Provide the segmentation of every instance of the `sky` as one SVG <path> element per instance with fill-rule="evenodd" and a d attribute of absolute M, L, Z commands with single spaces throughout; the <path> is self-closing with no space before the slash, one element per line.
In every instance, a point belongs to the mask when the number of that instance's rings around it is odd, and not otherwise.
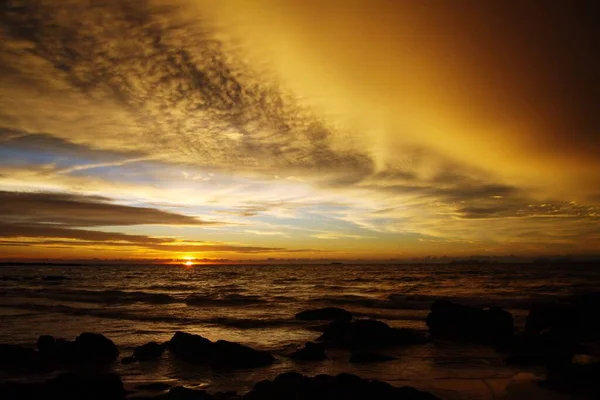
<path fill-rule="evenodd" d="M 297 259 L 316 258 L 386 260 L 429 256 L 514 255 L 536 257 L 563 254 L 597 254 L 600 243 L 600 87 L 599 30 L 595 27 L 600 5 L 593 1 L 501 2 L 466 0 L 449 1 L 183 0 L 128 1 L 34 0 L 4 2 L 0 7 L 0 259 L 92 259 L 197 258 L 243 260 L 272 258 Z"/>

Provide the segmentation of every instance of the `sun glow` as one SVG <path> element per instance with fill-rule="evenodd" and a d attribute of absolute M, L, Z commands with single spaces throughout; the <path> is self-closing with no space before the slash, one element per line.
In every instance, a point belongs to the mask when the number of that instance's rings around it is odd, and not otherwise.
<path fill-rule="evenodd" d="M 183 264 L 187 267 L 190 267 L 194 265 L 194 262 L 190 261 L 187 261 Z"/>

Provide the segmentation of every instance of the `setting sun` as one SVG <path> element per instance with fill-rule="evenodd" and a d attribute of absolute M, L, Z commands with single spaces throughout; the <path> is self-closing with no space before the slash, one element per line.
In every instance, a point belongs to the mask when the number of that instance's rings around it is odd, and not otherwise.
<path fill-rule="evenodd" d="M 194 265 L 194 262 L 190 261 L 187 261 L 183 264 L 187 267 L 190 267 Z"/>

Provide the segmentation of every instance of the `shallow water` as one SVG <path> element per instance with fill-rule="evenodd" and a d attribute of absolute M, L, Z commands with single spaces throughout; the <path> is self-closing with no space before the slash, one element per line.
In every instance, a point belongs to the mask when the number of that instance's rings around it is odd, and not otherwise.
<path fill-rule="evenodd" d="M 302 344 L 319 336 L 315 323 L 294 320 L 294 314 L 304 309 L 325 306 L 340 306 L 362 317 L 377 318 L 397 327 L 408 327 L 425 330 L 424 320 L 433 299 L 445 298 L 480 306 L 497 305 L 510 309 L 520 326 L 530 305 L 561 296 L 600 289 L 600 271 L 593 266 L 553 265 L 483 265 L 302 265 L 196 266 L 188 269 L 178 265 L 96 266 L 0 266 L 0 342 L 33 346 L 41 333 L 71 339 L 86 330 L 105 334 L 118 345 L 123 356 L 136 346 L 151 340 L 166 341 L 178 330 L 200 334 L 212 340 L 224 339 L 243 343 L 273 352 L 281 360 L 271 367 L 244 371 L 217 371 L 172 361 L 167 353 L 159 363 L 120 365 L 115 366 L 126 382 L 166 381 L 214 390 L 247 390 L 259 380 L 272 378 L 283 371 L 294 370 L 308 374 L 350 372 L 366 378 L 384 380 L 397 385 L 408 384 L 438 393 L 445 398 L 498 398 L 519 371 L 505 366 L 500 355 L 485 347 L 432 344 L 387 351 L 398 359 L 392 362 L 366 365 L 352 365 L 347 362 L 349 354 L 342 351 L 329 351 L 330 360 L 320 363 L 297 363 L 282 356 Z M 64 275 L 71 280 L 48 281 L 41 278 L 50 275 Z"/>

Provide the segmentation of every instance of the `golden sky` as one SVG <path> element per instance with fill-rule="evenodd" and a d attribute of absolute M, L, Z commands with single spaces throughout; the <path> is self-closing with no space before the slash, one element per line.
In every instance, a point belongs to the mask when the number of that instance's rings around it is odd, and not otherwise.
<path fill-rule="evenodd" d="M 597 4 L 590 2 L 551 1 L 541 6 L 533 2 L 452 1 L 216 1 L 205 0 L 96 2 L 47 0 L 9 3 L 0 10 L 0 258 L 170 258 L 183 256 L 237 259 L 285 258 L 382 259 L 427 256 L 593 254 L 600 243 L 600 166 L 598 54 Z"/>

